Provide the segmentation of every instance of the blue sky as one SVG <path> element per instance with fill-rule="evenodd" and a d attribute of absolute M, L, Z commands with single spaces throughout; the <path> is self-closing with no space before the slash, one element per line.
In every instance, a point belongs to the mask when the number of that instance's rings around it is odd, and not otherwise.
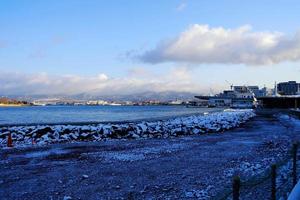
<path fill-rule="evenodd" d="M 237 1 L 171 0 L 158 1 L 126 0 L 105 1 L 97 0 L 1 0 L 0 5 L 0 74 L 0 94 L 13 94 L 17 92 L 21 94 L 37 94 L 50 92 L 54 93 L 79 93 L 85 91 L 93 93 L 103 93 L 118 92 L 131 93 L 147 90 L 161 91 L 168 90 L 189 91 L 203 93 L 213 90 L 218 91 L 229 86 L 225 80 L 235 84 L 253 84 L 273 86 L 274 81 L 294 80 L 299 81 L 300 69 L 300 45 L 294 45 L 300 41 L 297 35 L 300 29 L 300 2 L 295 0 L 276 1 L 266 0 Z M 203 44 L 221 46 L 227 38 L 226 45 L 230 50 L 230 54 L 220 48 L 212 49 L 194 49 Z M 272 40 L 265 46 L 261 46 L 261 41 Z M 241 55 L 237 51 L 245 51 Z M 206 34 L 201 34 L 204 29 Z M 15 83 L 18 79 L 20 84 Z M 84 84 L 94 85 L 93 87 Z M 208 24 L 208 28 L 203 27 Z"/>

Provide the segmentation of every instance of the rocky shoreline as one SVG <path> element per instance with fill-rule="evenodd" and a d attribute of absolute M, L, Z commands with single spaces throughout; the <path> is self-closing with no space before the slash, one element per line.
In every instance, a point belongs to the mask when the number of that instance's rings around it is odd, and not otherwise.
<path fill-rule="evenodd" d="M 149 122 L 145 121 L 133 123 L 105 123 L 85 125 L 46 125 L 24 126 L 0 127 L 0 146 L 5 147 L 7 143 L 7 139 L 10 133 L 15 146 L 24 146 L 35 144 L 41 145 L 45 144 L 82 141 L 98 141 L 110 139 L 127 139 L 150 138 L 162 138 L 175 137 L 183 135 L 198 135 L 206 133 L 225 131 L 237 127 L 256 115 L 253 110 L 225 110 L 224 112 L 220 112 L 204 115 L 196 115 L 185 117 L 177 117 L 172 119 L 155 121 Z"/>
<path fill-rule="evenodd" d="M 28 148 L 3 148 L 0 153 L 1 167 L 0 183 L 4 188 L 0 196 L 7 195 L 7 199 L 61 199 L 68 197 L 75 199 L 99 199 L 103 198 L 120 199 L 128 199 L 128 195 L 136 199 L 221 199 L 227 195 L 231 198 L 230 190 L 232 186 L 232 177 L 237 175 L 242 178 L 241 199 L 265 199 L 271 196 L 269 171 L 271 164 L 278 163 L 277 181 L 278 186 L 284 185 L 278 192 L 278 199 L 289 192 L 292 181 L 290 177 L 291 169 L 290 151 L 292 142 L 299 139 L 300 124 L 299 120 L 273 110 L 272 112 L 258 110 L 255 117 L 240 126 L 219 134 L 194 135 L 181 137 L 170 136 L 165 139 L 110 139 L 104 142 L 93 141 L 89 142 L 79 142 L 71 140 L 70 142 L 45 145 L 28 146 Z M 201 121 L 210 116 L 206 115 Z M 133 125 L 141 124 L 141 121 Z"/>

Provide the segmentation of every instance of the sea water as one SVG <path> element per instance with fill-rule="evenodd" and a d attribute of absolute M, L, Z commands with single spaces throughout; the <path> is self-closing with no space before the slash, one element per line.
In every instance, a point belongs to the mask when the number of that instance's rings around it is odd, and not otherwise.
<path fill-rule="evenodd" d="M 221 111 L 223 109 L 209 108 L 188 108 L 184 106 L 29 106 L 27 107 L 0 107 L 0 125 L 9 124 L 36 124 L 40 123 L 44 124 L 51 123 L 76 123 L 99 122 L 104 122 L 129 121 L 164 118 L 184 115 L 201 114 L 209 112 Z"/>

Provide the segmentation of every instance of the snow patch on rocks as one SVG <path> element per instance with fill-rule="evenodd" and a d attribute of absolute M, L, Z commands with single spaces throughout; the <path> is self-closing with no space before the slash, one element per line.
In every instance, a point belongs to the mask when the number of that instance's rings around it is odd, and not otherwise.
<path fill-rule="evenodd" d="M 24 146 L 34 144 L 41 145 L 55 143 L 81 141 L 99 141 L 109 139 L 127 139 L 150 138 L 162 138 L 175 137 L 185 135 L 198 135 L 206 133 L 219 132 L 228 130 L 237 127 L 256 115 L 252 109 L 242 110 L 234 110 L 230 109 L 223 112 L 219 112 L 205 115 L 195 115 L 184 117 L 178 117 L 166 120 L 162 120 L 151 122 L 144 121 L 136 123 L 108 123 L 84 125 L 47 125 L 25 126 L 1 127 L 0 130 L 0 147 L 6 147 L 8 135 L 11 134 L 15 146 Z"/>

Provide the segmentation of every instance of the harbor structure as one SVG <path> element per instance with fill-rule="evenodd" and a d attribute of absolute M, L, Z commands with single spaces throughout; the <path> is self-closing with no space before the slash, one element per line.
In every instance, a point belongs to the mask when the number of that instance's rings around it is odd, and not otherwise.
<path fill-rule="evenodd" d="M 208 107 L 220 107 L 243 108 L 253 108 L 257 107 L 272 108 L 300 108 L 300 84 L 295 81 L 289 81 L 285 82 L 281 82 L 275 85 L 273 90 L 273 94 L 268 91 L 266 87 L 260 88 L 257 86 L 235 86 L 231 85 L 231 90 L 225 90 L 221 93 L 213 96 L 194 96 L 198 99 L 204 99 L 208 101 Z"/>
<path fill-rule="evenodd" d="M 265 108 L 284 108 L 282 109 L 291 108 L 296 108 L 296 109 L 300 108 L 300 84 L 295 81 L 289 81 L 285 82 L 281 82 L 277 84 L 275 81 L 274 92 L 272 96 L 262 96 L 257 98 L 260 103 L 261 106 Z"/>
<path fill-rule="evenodd" d="M 277 93 L 280 95 L 296 95 L 300 93 L 300 83 L 298 83 L 295 81 L 290 81 L 286 82 L 282 82 L 277 84 Z"/>
<path fill-rule="evenodd" d="M 284 108 L 282 109 L 291 108 L 300 108 L 300 96 L 296 95 L 291 95 L 289 96 L 271 96 L 259 97 L 257 98 L 260 103 L 261 106 L 265 108 Z"/>
<path fill-rule="evenodd" d="M 258 86 L 233 86 L 232 85 L 231 90 L 225 90 L 221 93 L 214 96 L 194 96 L 198 99 L 203 99 L 208 100 L 208 106 L 211 107 L 223 107 L 242 108 L 253 108 L 257 106 L 257 102 L 256 95 L 261 96 L 265 95 L 266 88 L 261 89 L 260 90 Z"/>

